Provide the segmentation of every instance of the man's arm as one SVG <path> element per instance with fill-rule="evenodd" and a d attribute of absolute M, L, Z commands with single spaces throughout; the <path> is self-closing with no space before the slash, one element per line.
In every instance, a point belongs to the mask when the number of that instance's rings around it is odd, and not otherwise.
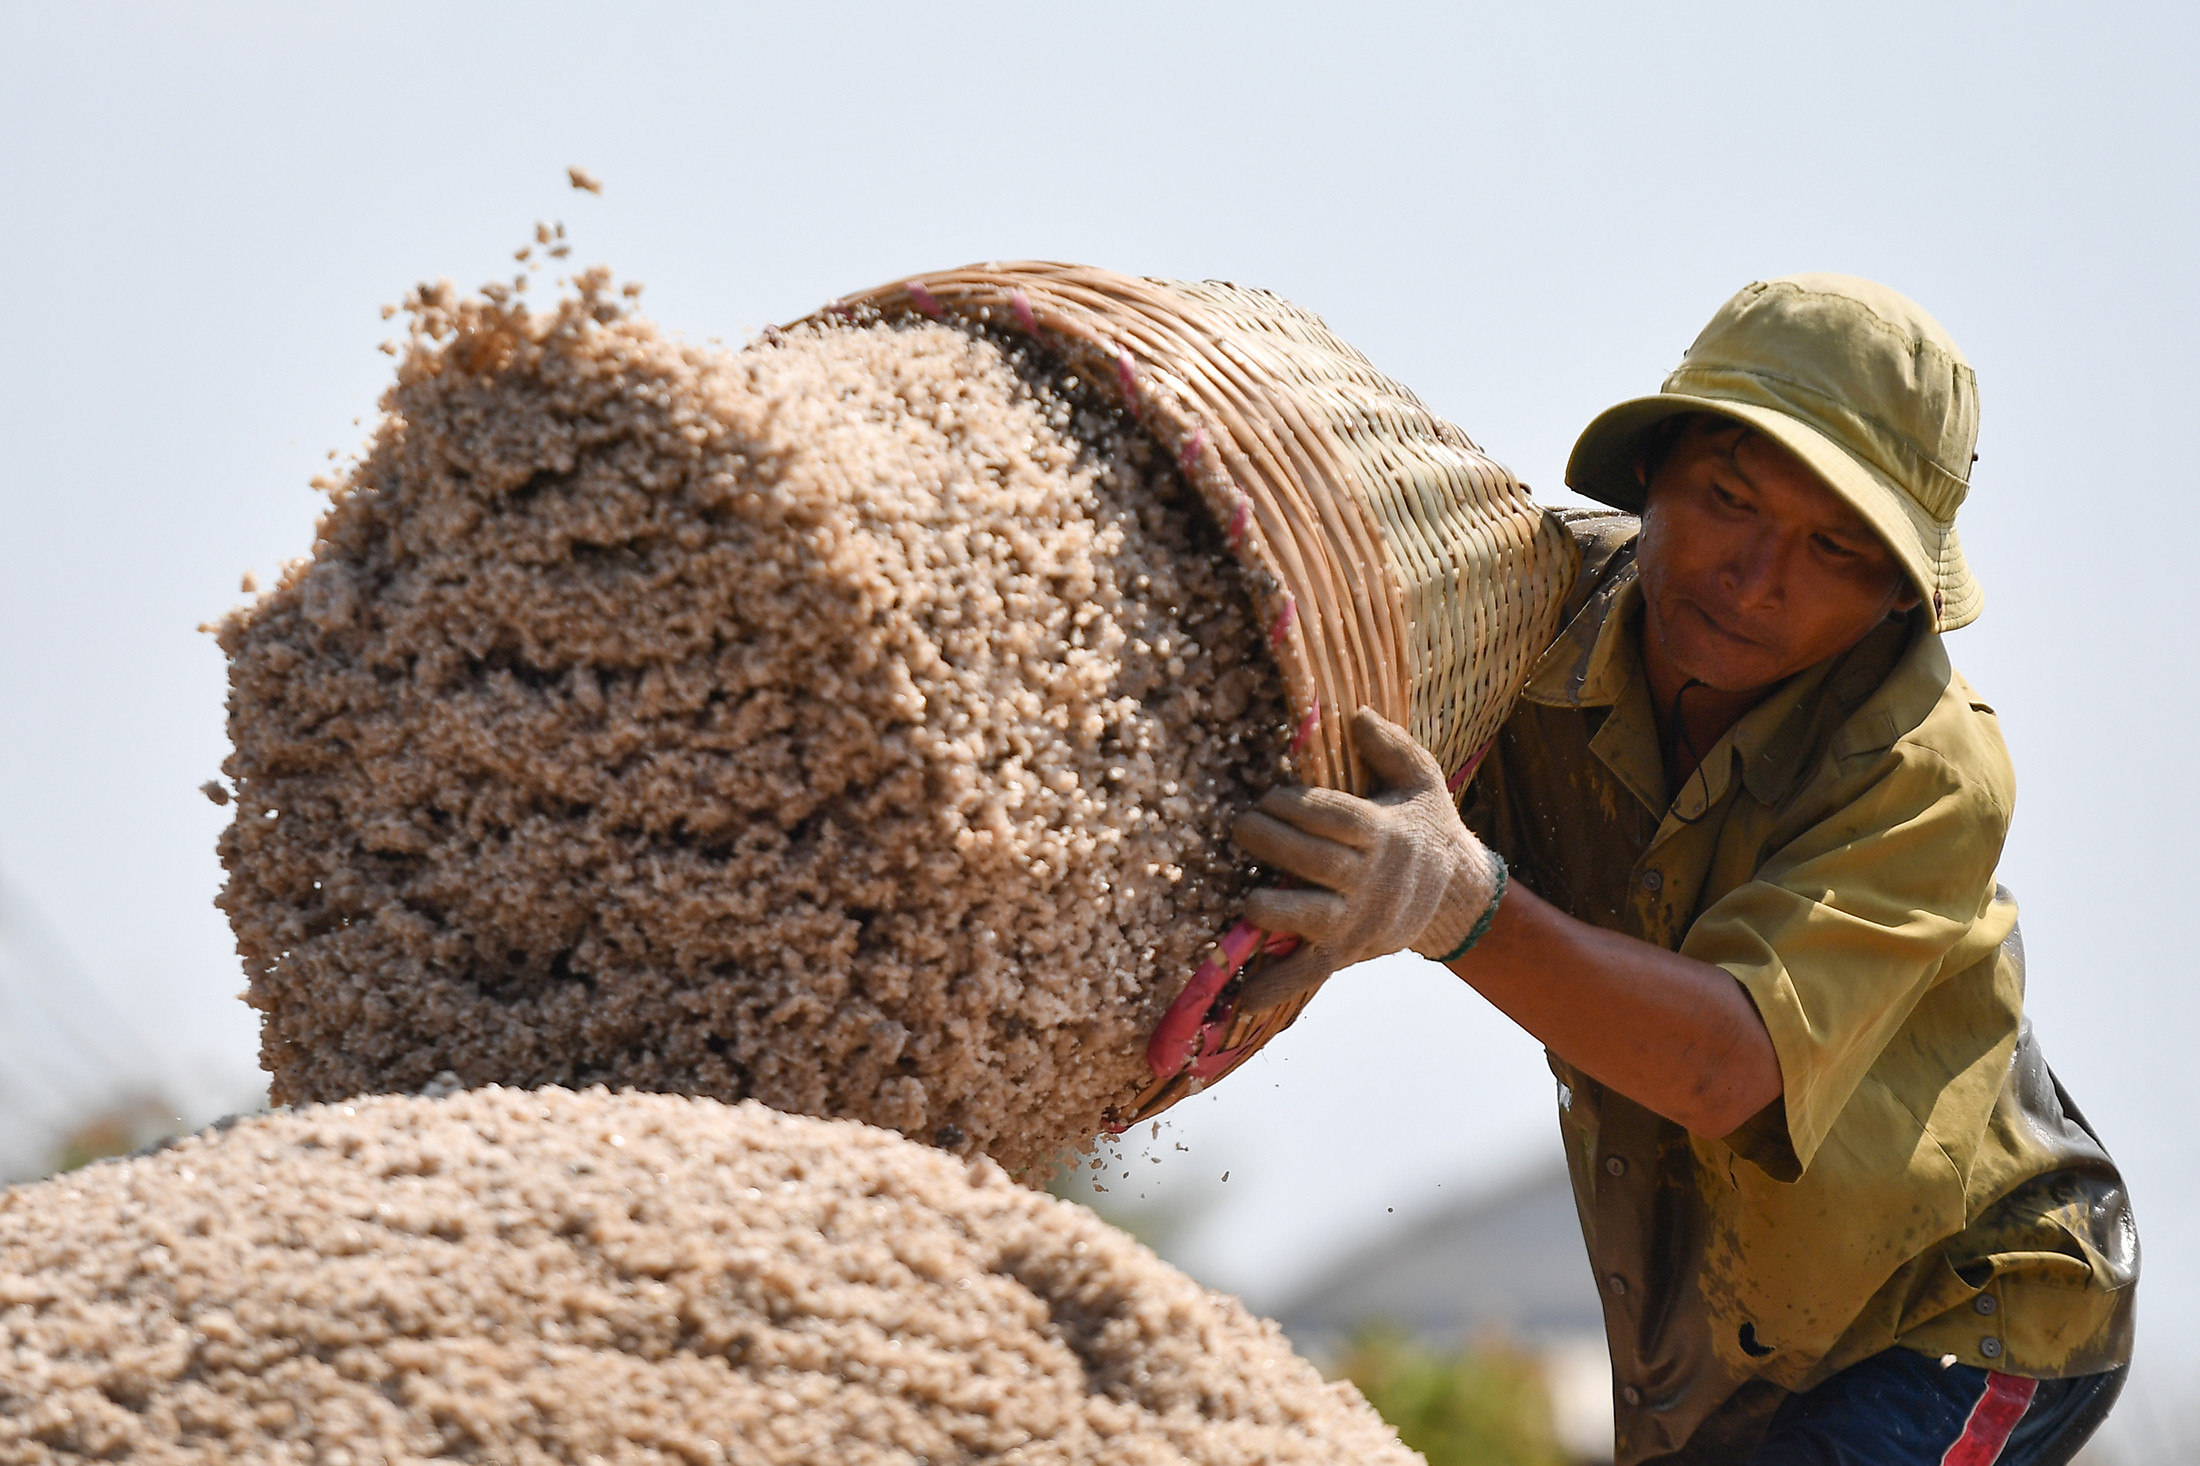
<path fill-rule="evenodd" d="M 1564 1061 L 1619 1093 L 1707 1139 L 1727 1135 L 1782 1094 L 1782 1070 L 1766 1027 L 1746 991 L 1725 969 L 1575 919 L 1517 884 L 1511 884 L 1484 939 L 1449 968 Z"/>

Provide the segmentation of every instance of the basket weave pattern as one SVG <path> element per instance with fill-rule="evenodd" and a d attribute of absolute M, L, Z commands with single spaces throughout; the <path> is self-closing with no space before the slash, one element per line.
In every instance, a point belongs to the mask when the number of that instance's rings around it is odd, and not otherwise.
<path fill-rule="evenodd" d="M 1402 724 L 1460 779 L 1494 735 L 1535 658 L 1550 641 L 1576 565 L 1568 536 L 1508 472 L 1306 312 L 1269 293 L 1224 283 L 1150 280 L 1082 266 L 1026 262 L 977 266 L 916 277 L 839 301 L 820 316 L 964 318 L 1028 334 L 1111 394 L 1170 450 L 1242 562 L 1298 721 L 1286 774 L 1305 783 L 1366 793 L 1369 782 L 1349 736 L 1348 716 L 1363 704 Z M 1156 1082 L 1123 1123 L 1136 1123 L 1234 1067 L 1293 1019 L 1304 1000 L 1256 1015 L 1235 1014 L 1224 992 L 1241 964 L 1279 946 L 1241 923 L 1202 965 L 1155 1041 Z"/>

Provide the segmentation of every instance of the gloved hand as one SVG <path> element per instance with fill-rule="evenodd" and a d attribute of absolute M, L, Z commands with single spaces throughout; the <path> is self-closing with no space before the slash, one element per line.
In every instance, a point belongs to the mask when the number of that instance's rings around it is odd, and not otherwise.
<path fill-rule="evenodd" d="M 1354 717 L 1353 732 L 1361 754 L 1382 787 L 1371 799 L 1329 789 L 1294 787 L 1269 791 L 1234 827 L 1235 841 L 1256 861 L 1288 872 L 1317 889 L 1259 889 L 1248 898 L 1245 917 L 1259 928 L 1297 934 L 1305 940 L 1297 950 L 1249 978 L 1238 1000 L 1242 1012 L 1257 1012 L 1319 985 L 1338 969 L 1408 947 L 1434 959 L 1453 953 L 1491 912 L 1501 893 L 1503 865 L 1461 821 L 1441 767 L 1404 729 L 1364 707 Z"/>

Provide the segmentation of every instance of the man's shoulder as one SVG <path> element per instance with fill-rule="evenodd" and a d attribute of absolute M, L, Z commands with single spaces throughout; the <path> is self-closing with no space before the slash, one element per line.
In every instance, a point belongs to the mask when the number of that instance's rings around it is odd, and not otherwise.
<path fill-rule="evenodd" d="M 1578 568 L 1559 624 L 1565 627 L 1632 557 L 1631 546 L 1640 533 L 1640 517 L 1614 509 L 1586 507 L 1567 507 L 1546 510 L 1564 526 L 1578 555 Z"/>
<path fill-rule="evenodd" d="M 1901 764 L 1934 766 L 1937 781 L 1983 794 L 2006 818 L 2015 804 L 2015 775 L 1995 711 L 1953 667 L 1940 634 L 1919 629 L 1892 668 L 1849 712 L 1835 738 L 1833 753 L 1843 762 L 1872 755 Z"/>
<path fill-rule="evenodd" d="M 1565 528 L 1576 556 L 1575 573 L 1558 618 L 1558 631 L 1530 669 L 1517 704 L 1574 705 L 1579 698 L 1614 609 L 1633 582 L 1634 548 L 1641 527 L 1638 517 L 1616 511 L 1595 509 L 1557 509 L 1546 506 L 1543 512 Z"/>

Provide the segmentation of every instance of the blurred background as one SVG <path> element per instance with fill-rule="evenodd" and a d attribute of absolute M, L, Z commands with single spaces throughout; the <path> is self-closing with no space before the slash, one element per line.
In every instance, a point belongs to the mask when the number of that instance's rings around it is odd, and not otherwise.
<path fill-rule="evenodd" d="M 1981 378 L 1985 427 L 1963 534 L 1989 602 L 1951 650 L 2003 721 L 2023 790 L 2003 875 L 2024 901 L 2034 1016 L 2055 1066 L 2127 1169 L 2146 1247 L 2140 1365 L 2094 1461 L 2200 1461 L 2200 1342 L 2176 1321 L 2200 1305 L 2200 1166 L 2175 1093 L 2200 1016 L 2187 933 L 2198 785 L 2184 735 L 2196 713 L 2183 526 L 2192 522 L 2200 105 L 2189 76 L 2200 28 L 2191 7 L 2003 4 L 1025 5 L 40 5 L 0 7 L 0 619 L 0 1170 L 23 1177 L 257 1102 L 256 1026 L 215 894 L 220 810 L 198 791 L 224 758 L 222 658 L 199 628 L 309 547 L 319 500 L 308 481 L 363 441 L 390 371 L 379 308 L 418 281 L 505 279 L 536 221 L 565 222 L 576 254 L 648 283 L 644 309 L 689 336 L 731 343 L 845 292 L 928 267 L 1032 256 L 1264 285 L 1304 303 L 1555 501 L 1572 437 L 1599 408 L 1654 386 L 1721 299 L 1749 280 L 1803 269 L 1866 274 L 1920 299 L 1965 347 Z M 1550 1078 L 1537 1047 L 1446 974 L 1407 957 L 1343 976 L 1257 1061 L 1063 1183 L 1285 1326 L 1446 1459 L 1549 1461 L 1593 1456 L 1605 1383 L 1594 1304 L 1559 1175 Z"/>

